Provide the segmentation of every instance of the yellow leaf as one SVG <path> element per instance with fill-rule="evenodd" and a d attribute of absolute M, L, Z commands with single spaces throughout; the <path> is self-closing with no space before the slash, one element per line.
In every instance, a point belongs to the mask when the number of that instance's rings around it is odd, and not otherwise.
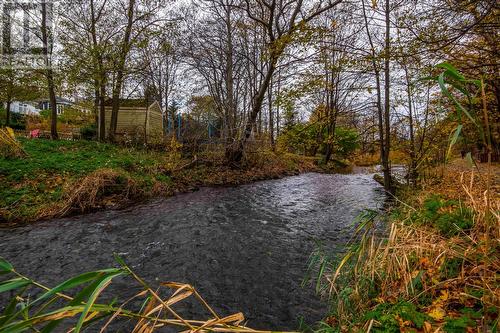
<path fill-rule="evenodd" d="M 16 139 L 15 138 L 14 130 L 12 128 L 8 127 L 6 127 L 7 132 L 12 139 Z"/>
<path fill-rule="evenodd" d="M 449 291 L 445 289 L 441 290 L 441 296 L 440 296 L 433 301 L 432 304 L 433 307 L 438 307 L 445 303 L 446 299 L 447 301 L 449 297 Z"/>
<path fill-rule="evenodd" d="M 449 291 L 447 289 L 443 289 L 442 291 L 441 289 L 441 296 L 438 298 L 443 301 L 444 301 L 448 300 L 449 296 Z"/>
<path fill-rule="evenodd" d="M 441 321 L 446 315 L 446 311 L 440 307 L 436 307 L 427 313 L 432 318 L 437 321 Z"/>

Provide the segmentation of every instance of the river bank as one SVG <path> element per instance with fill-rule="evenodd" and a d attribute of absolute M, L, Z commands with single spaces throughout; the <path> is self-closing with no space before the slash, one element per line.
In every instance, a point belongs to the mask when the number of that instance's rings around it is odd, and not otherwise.
<path fill-rule="evenodd" d="M 331 309 L 323 323 L 336 331 L 407 332 L 495 332 L 498 326 L 500 280 L 498 276 L 500 269 L 500 214 L 500 165 L 494 164 L 489 168 L 484 163 L 472 168 L 464 160 L 458 159 L 449 164 L 427 171 L 416 188 L 401 188 L 392 207 L 380 217 L 387 231 L 386 236 L 376 232 L 376 215 L 369 211 L 359 220 L 356 241 L 347 246 L 342 256 L 338 257 L 321 254 L 320 290 L 330 299 Z"/>
<path fill-rule="evenodd" d="M 310 171 L 320 171 L 314 159 L 286 153 L 277 154 L 271 151 L 263 150 L 252 152 L 239 169 L 230 168 L 224 165 L 223 151 L 207 151 L 189 159 L 182 158 L 178 146 L 162 152 L 141 149 L 120 147 L 113 145 L 88 141 L 54 141 L 41 139 L 31 140 L 21 139 L 22 145 L 28 156 L 20 159 L 0 159 L 0 226 L 9 226 L 53 218 L 85 213 L 108 208 L 120 208 L 155 197 L 168 197 L 178 193 L 189 192 L 203 186 L 226 186 L 243 184 L 258 180 L 278 178 Z"/>

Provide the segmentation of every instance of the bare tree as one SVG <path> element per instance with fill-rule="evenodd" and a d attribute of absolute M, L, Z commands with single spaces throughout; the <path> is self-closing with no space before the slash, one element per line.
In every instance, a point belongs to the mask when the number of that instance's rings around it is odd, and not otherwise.
<path fill-rule="evenodd" d="M 131 40 L 133 25 L 135 21 L 134 13 L 136 0 L 128 0 L 128 7 L 126 15 L 127 19 L 127 23 L 125 27 L 123 38 L 120 44 L 117 60 L 115 67 L 115 72 L 116 76 L 112 92 L 112 107 L 109 132 L 108 133 L 108 137 L 110 141 L 115 141 L 115 135 L 117 127 L 118 114 L 120 106 L 120 100 L 123 83 L 125 72 L 125 63 L 131 48 Z"/>
<path fill-rule="evenodd" d="M 238 127 L 239 117 L 238 106 L 245 93 L 244 85 L 246 81 L 246 63 L 243 54 L 245 50 L 245 42 L 244 31 L 238 26 L 242 23 L 241 18 L 236 12 L 235 0 L 205 0 L 197 4 L 209 13 L 211 17 L 202 17 L 197 24 L 193 24 L 190 29 L 189 47 L 185 52 L 189 65 L 197 71 L 202 76 L 223 120 L 222 137 L 225 142 L 232 142 L 238 134 Z"/>
<path fill-rule="evenodd" d="M 267 1 L 263 0 L 252 1 L 244 0 L 239 3 L 238 7 L 244 11 L 249 19 L 262 28 L 266 37 L 266 56 L 264 61 L 265 67 L 262 72 L 262 79 L 257 85 L 256 89 L 251 98 L 251 107 L 244 128 L 242 136 L 236 143 L 227 147 L 226 152 L 226 158 L 232 163 L 237 164 L 241 161 L 246 144 L 251 135 L 257 119 L 261 112 L 264 99 L 279 62 L 287 46 L 292 42 L 294 37 L 305 25 L 318 16 L 334 7 L 342 1 L 316 1 L 310 6 L 306 6 L 302 0 L 284 2 L 276 0 Z"/>
<path fill-rule="evenodd" d="M 42 50 L 46 68 L 45 73 L 47 81 L 47 87 L 51 112 L 51 139 L 58 139 L 57 124 L 57 104 L 56 99 L 54 78 L 51 55 L 53 46 L 53 32 L 49 24 L 51 21 L 53 13 L 53 3 L 42 1 L 41 4 L 41 37 L 43 45 Z"/>

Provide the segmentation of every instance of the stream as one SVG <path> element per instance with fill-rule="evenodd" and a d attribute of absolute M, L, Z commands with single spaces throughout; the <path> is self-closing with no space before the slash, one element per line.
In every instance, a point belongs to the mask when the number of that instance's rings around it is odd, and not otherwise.
<path fill-rule="evenodd" d="M 263 181 L 236 187 L 203 188 L 198 191 L 158 200 L 116 211 L 103 211 L 85 215 L 47 221 L 13 229 L 0 229 L 0 255 L 10 261 L 19 272 L 47 285 L 54 286 L 65 279 L 83 272 L 117 266 L 112 253 L 118 253 L 138 275 L 154 285 L 160 281 L 174 281 L 192 284 L 221 317 L 242 311 L 249 326 L 256 329 L 283 330 L 297 329 L 301 316 L 309 325 L 321 320 L 328 308 L 326 302 L 316 295 L 312 285 L 300 286 L 307 272 L 308 258 L 319 242 L 328 250 L 341 250 L 352 235 L 353 220 L 364 208 L 381 209 L 386 197 L 380 185 L 374 181 L 372 173 L 330 174 L 308 173 L 281 179 Z M 120 294 L 131 294 L 128 280 L 119 280 L 112 284 L 112 291 Z M 187 303 L 182 312 L 186 317 L 199 318 L 197 306 Z M 5 297 L 0 299 L 0 311 L 6 304 Z M 120 327 L 116 326 L 109 332 L 118 331 Z"/>

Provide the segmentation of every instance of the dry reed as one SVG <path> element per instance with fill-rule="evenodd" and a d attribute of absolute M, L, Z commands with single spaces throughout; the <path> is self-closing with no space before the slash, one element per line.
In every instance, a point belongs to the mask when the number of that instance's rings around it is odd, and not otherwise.
<path fill-rule="evenodd" d="M 16 139 L 13 130 L 8 127 L 0 128 L 0 156 L 7 158 L 19 158 L 26 157 L 27 155 L 22 146 Z"/>
<path fill-rule="evenodd" d="M 106 204 L 106 201 L 119 205 L 129 201 L 133 196 L 137 194 L 138 189 L 134 180 L 112 169 L 100 169 L 79 180 L 66 186 L 61 202 L 54 206 L 49 207 L 39 214 L 41 218 L 61 217 L 76 213 L 82 213 L 91 211 L 101 207 Z"/>
<path fill-rule="evenodd" d="M 438 231 L 431 227 L 411 224 L 409 220 L 416 208 L 406 209 L 406 216 L 390 223 L 387 236 L 382 238 L 376 235 L 370 227 L 360 228 L 360 243 L 350 251 L 345 256 L 330 272 L 323 275 L 327 286 L 326 291 L 335 302 L 336 315 L 335 322 L 345 323 L 353 320 L 353 313 L 365 313 L 382 303 L 396 303 L 402 300 L 416 304 L 422 296 L 431 297 L 432 303 L 420 307 L 419 311 L 428 314 L 434 321 L 432 325 L 426 321 L 426 332 L 432 327 L 439 329 L 445 323 L 445 317 L 452 318 L 459 315 L 455 308 L 462 306 L 466 308 L 479 301 L 483 307 L 500 308 L 500 221 L 500 203 L 498 192 L 488 193 L 484 185 L 485 181 L 473 172 L 456 172 L 448 170 L 445 193 L 449 196 L 457 196 L 457 192 L 450 191 L 450 187 L 460 187 L 462 200 L 473 212 L 474 225 L 471 230 L 463 231 L 451 238 L 442 236 Z M 444 265 L 451 260 L 461 261 L 458 274 L 452 278 L 443 278 L 441 273 Z M 422 202 L 427 194 L 439 192 L 439 186 L 428 186 L 426 191 L 420 194 L 418 201 Z M 377 299 L 371 299 L 367 289 L 368 284 L 377 285 Z M 370 331 L 377 323 L 370 319 L 363 326 L 363 331 Z M 348 298 L 341 296 L 346 284 L 353 290 Z M 481 297 L 471 295 L 468 290 L 480 290 Z M 477 327 L 483 325 L 484 317 Z M 420 284 L 417 291 L 416 280 Z"/>
<path fill-rule="evenodd" d="M 50 288 L 32 280 L 16 271 L 11 264 L 0 257 L 0 274 L 15 275 L 15 279 L 0 282 L 0 292 L 18 289 L 22 290 L 10 301 L 16 303 L 23 304 L 24 309 L 17 311 L 16 307 L 8 307 L 5 313 L 0 316 L 0 332 L 20 332 L 29 329 L 34 331 L 53 332 L 66 319 L 79 317 L 77 322 L 73 321 L 67 322 L 65 331 L 77 333 L 89 325 L 95 325 L 95 321 L 99 322 L 100 332 L 106 332 L 112 329 L 111 323 L 119 318 L 124 319 L 129 323 L 134 324 L 131 333 L 151 333 L 167 327 L 172 327 L 182 332 L 268 333 L 272 331 L 255 330 L 244 325 L 245 318 L 241 312 L 226 316 L 221 316 L 215 312 L 195 288 L 188 284 L 172 282 L 162 282 L 156 290 L 151 287 L 125 264 L 121 258 L 116 258 L 121 267 L 85 273 L 65 281 L 54 288 Z M 140 287 L 141 291 L 119 305 L 98 303 L 98 298 L 116 277 L 127 277 L 131 278 L 130 288 Z M 180 315 L 179 307 L 188 298 L 197 302 L 208 315 L 207 319 L 189 319 Z M 27 286 L 41 290 L 36 299 L 29 299 L 30 295 L 37 295 L 26 291 Z M 138 310 L 129 309 L 134 301 L 142 301 L 143 306 Z M 75 296 L 71 296 L 65 292 L 76 287 L 82 288 Z"/>

